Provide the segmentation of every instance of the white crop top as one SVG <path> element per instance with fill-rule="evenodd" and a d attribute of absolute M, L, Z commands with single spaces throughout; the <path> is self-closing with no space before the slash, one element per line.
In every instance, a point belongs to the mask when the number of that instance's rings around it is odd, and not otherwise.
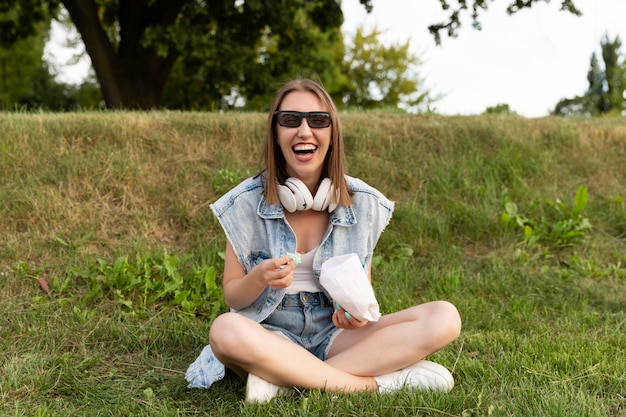
<path fill-rule="evenodd" d="M 310 292 L 321 292 L 322 290 L 313 273 L 313 260 L 319 246 L 304 254 L 300 254 L 301 262 L 295 269 L 293 274 L 294 278 L 290 286 L 286 288 L 286 294 L 296 294 L 303 291 Z"/>

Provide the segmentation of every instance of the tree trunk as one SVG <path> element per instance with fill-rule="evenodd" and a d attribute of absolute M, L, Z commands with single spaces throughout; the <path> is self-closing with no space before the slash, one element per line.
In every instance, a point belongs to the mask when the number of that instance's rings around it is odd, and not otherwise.
<path fill-rule="evenodd" d="M 181 8 L 183 0 L 164 1 L 161 5 L 149 7 L 147 0 L 120 0 L 119 11 L 119 46 L 116 50 L 102 25 L 98 16 L 98 7 L 94 0 L 61 0 L 82 38 L 101 87 L 102 94 L 107 108 L 150 109 L 159 107 L 165 84 L 178 55 L 172 52 L 167 57 L 159 57 L 154 49 L 142 47 L 142 36 L 147 26 L 154 23 L 166 26 L 173 23 Z"/>

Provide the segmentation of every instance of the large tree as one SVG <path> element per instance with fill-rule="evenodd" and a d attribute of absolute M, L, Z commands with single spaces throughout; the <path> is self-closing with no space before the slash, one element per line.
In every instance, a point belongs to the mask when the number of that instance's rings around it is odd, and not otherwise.
<path fill-rule="evenodd" d="M 103 97 L 108 107 L 151 108 L 160 106 L 162 94 L 175 64 L 183 57 L 192 57 L 186 63 L 211 60 L 213 71 L 205 80 L 216 92 L 224 96 L 240 93 L 237 89 L 246 88 L 246 97 L 263 97 L 263 92 L 257 93 L 258 86 L 267 86 L 268 75 L 286 77 L 293 68 L 280 68 L 286 64 L 275 59 L 268 60 L 265 48 L 268 41 L 278 41 L 279 52 L 294 51 L 315 48 L 321 45 L 307 35 L 340 29 L 343 18 L 339 0 L 106 0 L 0 0 L 0 41 L 7 44 L 28 35 L 35 22 L 51 18 L 61 3 L 66 8 L 83 41 L 101 87 Z M 443 9 L 452 9 L 449 22 L 431 26 L 431 30 L 438 40 L 440 30 L 446 30 L 453 37 L 460 24 L 459 16 L 471 8 L 476 26 L 479 10 L 486 8 L 490 0 L 456 1 L 440 0 Z M 510 2 L 509 11 L 513 12 L 547 0 L 516 0 Z M 577 13 L 571 0 L 562 0 L 562 8 Z M 360 0 L 367 10 L 371 10 L 371 0 Z M 306 26 L 293 25 L 301 20 L 302 13 L 306 18 Z M 256 66 L 257 72 L 249 63 L 262 64 Z M 331 62 L 334 58 L 330 56 L 325 60 Z"/>
<path fill-rule="evenodd" d="M 301 55 L 307 58 L 322 55 L 325 44 L 316 41 L 319 33 L 338 31 L 343 21 L 340 3 L 334 0 L 320 0 L 313 2 L 305 0 L 280 1 L 262 0 L 209 0 L 58 0 L 65 8 L 82 39 L 102 89 L 103 97 L 108 107 L 143 108 L 158 107 L 167 81 L 176 62 L 188 57 L 187 66 L 202 61 L 210 70 L 205 81 L 213 91 L 228 96 L 233 86 L 245 85 L 248 94 L 255 96 L 258 85 L 266 85 L 267 74 L 286 76 L 279 66 L 286 63 L 264 60 L 266 43 L 278 35 L 276 56 L 283 54 L 295 60 L 295 51 L 306 51 Z M 27 33 L 25 22 L 46 19 L 54 9 L 54 0 L 25 0 L 32 3 L 28 9 L 10 0 L 0 0 L 0 25 L 11 37 L 7 37 L 7 43 Z"/>
<path fill-rule="evenodd" d="M 294 25 L 296 14 L 305 9 L 311 23 L 324 31 L 338 27 L 342 24 L 339 6 L 335 1 L 308 2 L 304 0 L 277 3 L 267 0 L 247 1 L 243 2 L 220 0 L 207 1 L 187 0 L 61 0 L 83 40 L 102 88 L 103 96 L 108 107 L 150 108 L 160 106 L 162 93 L 175 63 L 182 57 L 214 63 L 209 66 L 215 70 L 206 81 L 210 88 L 222 94 L 227 94 L 232 85 L 242 81 L 249 64 L 258 61 L 260 47 L 264 38 L 280 31 L 306 33 Z M 285 49 L 296 48 L 296 43 L 286 44 Z"/>

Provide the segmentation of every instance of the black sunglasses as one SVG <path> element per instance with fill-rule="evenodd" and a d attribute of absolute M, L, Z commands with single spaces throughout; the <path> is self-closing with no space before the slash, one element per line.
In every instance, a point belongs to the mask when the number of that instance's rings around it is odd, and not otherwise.
<path fill-rule="evenodd" d="M 296 128 L 300 126 L 303 118 L 306 118 L 310 128 L 326 128 L 330 126 L 332 122 L 331 115 L 327 112 L 316 111 L 316 112 L 281 111 L 280 111 L 276 111 L 274 114 L 274 118 L 278 121 L 279 125 L 290 128 Z"/>

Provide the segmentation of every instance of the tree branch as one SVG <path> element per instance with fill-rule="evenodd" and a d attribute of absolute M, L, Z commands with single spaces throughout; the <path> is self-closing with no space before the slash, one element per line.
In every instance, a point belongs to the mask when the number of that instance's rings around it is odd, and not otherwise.
<path fill-rule="evenodd" d="M 443 10 L 452 10 L 449 18 L 447 22 L 442 22 L 428 26 L 429 31 L 433 36 L 437 45 L 441 45 L 441 31 L 445 30 L 448 36 L 452 38 L 457 37 L 461 25 L 460 16 L 468 10 L 467 0 L 457 0 L 458 5 L 452 8 L 447 0 L 440 0 L 441 6 Z M 493 0 L 474 0 L 472 4 L 472 25 L 475 29 L 480 30 L 481 26 L 479 19 L 480 10 L 488 10 L 488 2 Z M 550 0 L 514 0 L 507 8 L 507 14 L 514 14 L 525 8 L 531 8 L 535 3 L 542 2 L 550 3 Z M 561 11 L 565 11 L 578 16 L 583 15 L 576 7 L 573 0 L 561 0 Z"/>

